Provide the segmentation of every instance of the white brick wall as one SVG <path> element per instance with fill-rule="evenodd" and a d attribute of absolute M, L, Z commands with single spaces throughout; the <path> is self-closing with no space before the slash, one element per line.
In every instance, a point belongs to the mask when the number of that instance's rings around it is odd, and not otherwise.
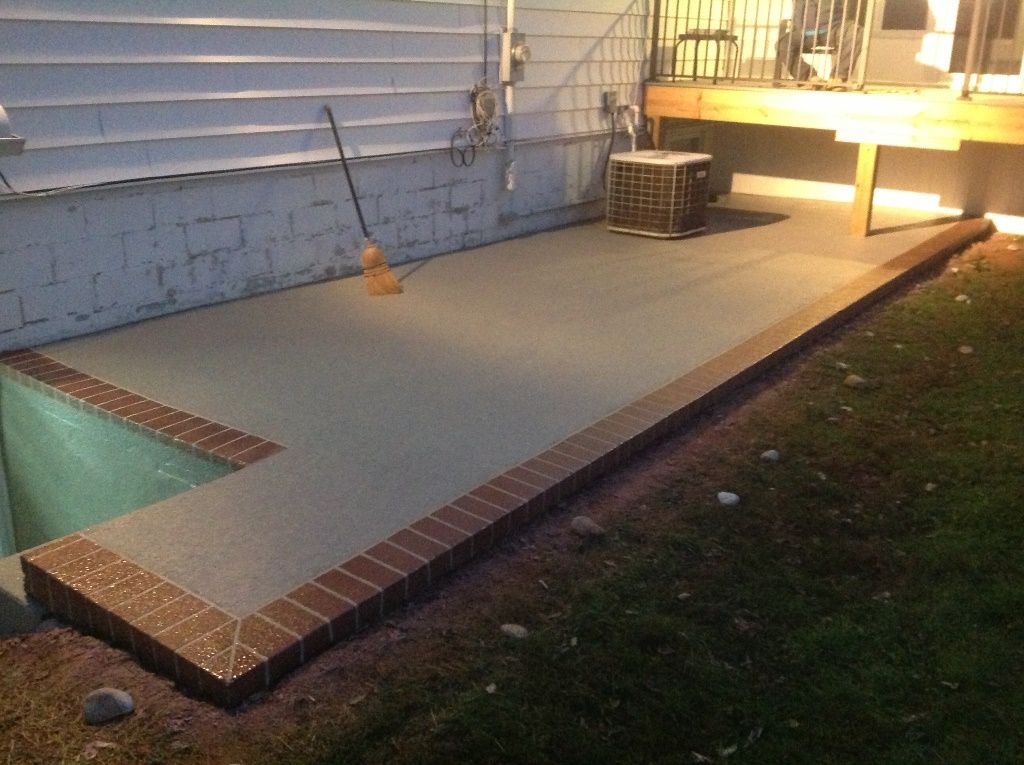
<path fill-rule="evenodd" d="M 84 191 L 50 198 L 4 199 L 0 203 L 0 350 L 39 344 L 188 308 L 358 272 L 363 239 L 340 165 L 333 163 Z M 600 171 L 607 140 L 599 136 L 519 145 L 516 154 L 520 185 L 513 194 L 503 189 L 505 155 L 500 151 L 481 152 L 472 168 L 454 168 L 445 151 L 353 162 L 352 171 L 368 225 L 392 264 L 457 250 L 592 217 L 602 213 Z"/>

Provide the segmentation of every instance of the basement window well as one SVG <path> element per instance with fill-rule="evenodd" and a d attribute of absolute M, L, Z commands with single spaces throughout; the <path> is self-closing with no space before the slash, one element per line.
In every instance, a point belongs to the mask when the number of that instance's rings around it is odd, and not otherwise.
<path fill-rule="evenodd" d="M 0 556 L 11 555 L 172 496 L 232 472 L 232 463 L 177 444 L 45 386 L 38 386 L 5 371 L 0 378 Z"/>

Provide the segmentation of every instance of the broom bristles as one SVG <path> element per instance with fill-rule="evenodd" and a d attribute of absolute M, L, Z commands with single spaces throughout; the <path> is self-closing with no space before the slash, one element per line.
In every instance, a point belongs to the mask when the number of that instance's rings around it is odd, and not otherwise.
<path fill-rule="evenodd" d="M 401 294 L 404 290 L 392 272 L 382 251 L 372 242 L 368 242 L 362 253 L 362 263 L 365 282 L 368 293 L 372 296 L 379 296 L 391 294 Z"/>

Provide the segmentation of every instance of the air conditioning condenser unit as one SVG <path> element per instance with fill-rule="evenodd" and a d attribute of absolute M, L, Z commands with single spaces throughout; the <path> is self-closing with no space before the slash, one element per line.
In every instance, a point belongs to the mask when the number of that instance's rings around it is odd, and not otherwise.
<path fill-rule="evenodd" d="M 711 155 L 694 153 L 646 150 L 612 154 L 609 159 L 607 201 L 607 229 L 614 231 L 663 238 L 677 238 L 706 229 Z"/>

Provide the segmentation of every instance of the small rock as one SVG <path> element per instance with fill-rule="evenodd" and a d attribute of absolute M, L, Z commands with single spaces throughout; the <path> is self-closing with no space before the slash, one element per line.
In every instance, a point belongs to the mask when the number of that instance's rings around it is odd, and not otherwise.
<path fill-rule="evenodd" d="M 864 378 L 855 374 L 850 374 L 844 379 L 843 384 L 847 387 L 858 389 L 862 389 L 868 387 L 868 381 Z"/>
<path fill-rule="evenodd" d="M 681 592 L 676 596 L 678 601 L 683 601 L 687 600 L 692 597 L 691 593 L 687 592 Z"/>
<path fill-rule="evenodd" d="M 731 492 L 724 491 L 717 493 L 717 498 L 719 503 L 724 506 L 730 507 L 738 505 L 740 502 L 740 497 L 736 494 Z"/>
<path fill-rule="evenodd" d="M 893 348 L 897 350 L 902 350 L 905 346 L 901 343 L 893 343 Z"/>
<path fill-rule="evenodd" d="M 938 487 L 938 485 L 932 482 L 925 483 L 924 490 L 927 492 L 931 492 L 935 491 Z"/>
<path fill-rule="evenodd" d="M 580 515 L 574 517 L 570 524 L 571 530 L 580 537 L 601 537 L 606 534 L 606 530 L 587 516 Z"/>
<path fill-rule="evenodd" d="M 970 297 L 965 294 L 960 294 L 956 296 L 955 301 L 959 303 L 970 303 Z"/>
<path fill-rule="evenodd" d="M 958 353 L 965 355 L 969 355 L 974 353 L 973 347 L 969 345 L 962 345 L 958 347 Z"/>
<path fill-rule="evenodd" d="M 960 269 L 959 268 L 954 266 L 949 269 L 952 274 L 958 274 Z"/>
<path fill-rule="evenodd" d="M 122 690 L 107 687 L 103 687 L 90 692 L 84 699 L 84 712 L 85 720 L 88 724 L 97 725 L 130 714 L 134 711 L 134 702 L 130 694 Z"/>
<path fill-rule="evenodd" d="M 864 332 L 864 336 L 871 338 L 875 337 L 875 333 L 872 330 L 868 330 Z"/>
<path fill-rule="evenodd" d="M 765 462 L 776 463 L 780 461 L 781 455 L 779 451 L 775 449 L 768 449 L 760 454 L 760 459 Z"/>
<path fill-rule="evenodd" d="M 837 370 L 844 371 L 848 370 L 850 368 L 848 363 L 842 362 L 836 362 L 835 367 Z"/>
<path fill-rule="evenodd" d="M 497 687 L 495 683 L 489 683 L 485 688 L 486 693 L 493 695 L 497 692 Z"/>
<path fill-rule="evenodd" d="M 501 625 L 500 629 L 502 633 L 509 637 L 516 639 L 523 639 L 527 637 L 529 633 L 527 629 L 522 625 L 509 623 Z"/>

